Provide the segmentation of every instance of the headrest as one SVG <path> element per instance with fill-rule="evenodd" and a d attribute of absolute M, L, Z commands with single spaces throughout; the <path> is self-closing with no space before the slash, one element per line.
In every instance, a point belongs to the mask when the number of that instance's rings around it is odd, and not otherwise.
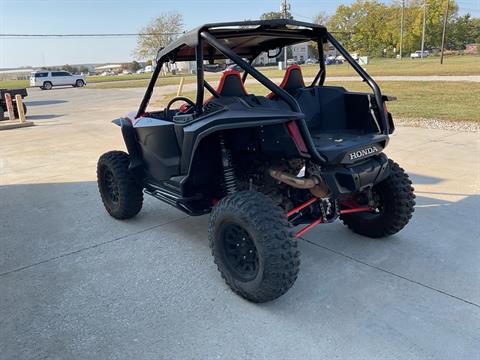
<path fill-rule="evenodd" d="M 282 82 L 280 85 L 280 87 L 287 91 L 292 90 L 294 90 L 305 87 L 303 77 L 300 66 L 296 65 L 292 65 L 287 68 Z"/>
<path fill-rule="evenodd" d="M 229 69 L 224 71 L 216 91 L 221 96 L 244 96 L 249 94 L 246 91 L 239 72 L 233 69 Z"/>
<path fill-rule="evenodd" d="M 279 87 L 287 91 L 287 92 L 295 90 L 300 88 L 304 88 L 305 86 L 300 66 L 296 65 L 292 65 L 287 68 L 283 79 Z M 276 95 L 272 92 L 266 96 L 269 99 L 273 99 Z"/>

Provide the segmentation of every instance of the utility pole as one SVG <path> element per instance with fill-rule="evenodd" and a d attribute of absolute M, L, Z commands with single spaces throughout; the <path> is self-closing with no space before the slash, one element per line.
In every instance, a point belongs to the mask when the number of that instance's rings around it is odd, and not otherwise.
<path fill-rule="evenodd" d="M 399 53 L 400 59 L 402 59 L 403 43 L 403 37 L 404 19 L 405 1 L 406 0 L 402 0 L 401 20 L 400 41 Z"/>
<path fill-rule="evenodd" d="M 291 8 L 289 3 L 287 3 L 287 0 L 283 0 L 281 4 L 281 11 L 283 14 L 284 19 L 287 19 L 288 15 L 288 11 Z M 286 68 L 287 64 L 287 46 L 285 46 L 284 49 L 284 68 Z"/>
<path fill-rule="evenodd" d="M 447 0 L 445 9 L 443 25 L 442 39 L 441 46 L 441 51 L 440 64 L 443 64 L 444 51 L 446 34 L 446 29 L 448 16 L 449 0 Z"/>
<path fill-rule="evenodd" d="M 424 56 L 424 48 L 425 38 L 426 20 L 426 0 L 424 0 L 424 5 L 423 3 L 424 8 L 423 15 L 422 36 L 421 47 L 421 57 L 423 60 Z"/>

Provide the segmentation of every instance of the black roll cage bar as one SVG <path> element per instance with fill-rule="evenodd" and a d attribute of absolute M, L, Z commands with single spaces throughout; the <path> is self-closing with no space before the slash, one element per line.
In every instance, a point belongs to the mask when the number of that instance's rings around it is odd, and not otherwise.
<path fill-rule="evenodd" d="M 302 112 L 296 100 L 287 92 L 274 83 L 252 66 L 252 62 L 261 52 L 252 55 L 248 62 L 227 46 L 222 43 L 207 29 L 202 29 L 198 34 L 198 38 L 195 47 L 197 86 L 195 113 L 200 116 L 202 110 L 205 88 L 215 96 L 215 91 L 204 79 L 204 60 L 203 42 L 206 41 L 226 57 L 232 60 L 245 71 L 242 78 L 244 83 L 248 74 L 249 74 L 263 85 L 288 104 L 292 111 L 300 113 Z M 352 57 L 344 47 L 325 29 L 322 37 L 316 39 L 318 46 L 320 68 L 310 87 L 324 84 L 326 73 L 323 48 L 323 43 L 330 42 L 341 54 L 373 91 L 378 109 L 378 115 L 381 121 L 381 132 L 387 136 L 389 133 L 389 123 L 383 108 L 383 98 L 379 87 L 376 83 L 356 61 Z M 137 117 L 142 116 L 145 112 L 147 106 L 149 102 L 162 67 L 168 61 L 176 61 L 168 52 L 159 58 L 137 113 Z M 317 152 L 310 136 L 304 136 L 307 146 L 313 155 L 323 162 L 324 158 Z M 304 135 L 309 134 L 305 121 L 298 122 Z"/>

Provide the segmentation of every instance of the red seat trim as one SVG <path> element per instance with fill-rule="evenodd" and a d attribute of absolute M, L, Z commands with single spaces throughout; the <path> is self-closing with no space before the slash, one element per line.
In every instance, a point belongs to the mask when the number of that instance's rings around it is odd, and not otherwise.
<path fill-rule="evenodd" d="M 241 88 L 244 95 L 248 95 L 248 94 L 244 86 L 240 72 L 236 70 L 232 69 L 229 69 L 224 71 L 216 90 L 218 94 L 220 94 L 224 86 L 225 81 L 228 76 L 237 76 L 239 79 L 241 84 Z"/>
<path fill-rule="evenodd" d="M 304 86 L 302 70 L 300 66 L 296 64 L 293 65 L 291 65 L 288 67 L 287 68 L 282 81 L 279 87 L 283 89 L 286 85 L 288 81 L 292 71 L 296 69 L 299 70 L 302 77 L 302 81 Z M 266 96 L 266 98 L 271 99 L 273 98 L 275 94 L 272 92 Z"/>
<path fill-rule="evenodd" d="M 216 91 L 221 97 L 221 93 L 225 83 L 227 77 L 230 76 L 237 76 L 240 80 L 242 92 L 245 94 L 243 95 L 248 95 L 248 94 L 244 86 L 240 72 L 236 70 L 232 69 L 229 69 L 224 71 L 217 87 Z M 204 105 L 208 102 L 215 98 L 213 95 L 204 101 Z"/>

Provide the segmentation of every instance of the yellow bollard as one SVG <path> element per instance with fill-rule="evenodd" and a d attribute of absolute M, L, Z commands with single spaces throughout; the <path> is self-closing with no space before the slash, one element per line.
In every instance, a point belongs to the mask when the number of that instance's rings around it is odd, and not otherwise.
<path fill-rule="evenodd" d="M 183 88 L 184 82 L 184 77 L 181 77 L 179 85 L 177 92 L 177 97 L 180 96 L 181 96 Z"/>
<path fill-rule="evenodd" d="M 25 115 L 23 105 L 22 95 L 18 94 L 16 95 L 15 95 L 17 110 L 18 116 L 21 123 L 24 123 L 25 121 Z"/>
<path fill-rule="evenodd" d="M 5 93 L 5 101 L 7 108 L 7 110 L 9 117 L 10 120 L 14 120 L 15 118 L 14 110 L 12 100 L 10 93 Z"/>

